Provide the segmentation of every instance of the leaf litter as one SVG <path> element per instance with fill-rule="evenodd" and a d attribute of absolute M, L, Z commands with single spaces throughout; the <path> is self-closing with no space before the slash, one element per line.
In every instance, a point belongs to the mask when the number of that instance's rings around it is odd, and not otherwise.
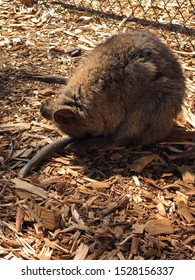
<path fill-rule="evenodd" d="M 1 58 L 0 67 L 1 109 L 0 133 L 0 259 L 45 259 L 49 260 L 68 259 L 82 260 L 103 259 L 195 259 L 194 243 L 195 239 L 195 188 L 194 181 L 195 163 L 194 148 L 195 109 L 194 91 L 195 93 L 194 53 L 192 49 L 177 50 L 177 43 L 173 39 L 168 43 L 178 56 L 183 66 L 187 87 L 187 95 L 182 115 L 177 120 L 178 128 L 164 141 L 146 149 L 134 148 L 114 147 L 105 151 L 101 150 L 76 155 L 62 151 L 57 154 L 52 155 L 31 172 L 26 179 L 19 178 L 18 173 L 27 161 L 42 147 L 51 142 L 59 136 L 54 127 L 40 117 L 39 110 L 41 101 L 56 92 L 60 91 L 61 85 L 79 64 L 81 58 L 101 41 L 115 33 L 128 30 L 128 26 L 123 28 L 124 21 L 113 27 L 109 21 L 105 24 L 99 17 L 96 21 L 90 14 L 54 9 L 53 5 L 30 5 L 35 1 L 10 1 L 6 0 L 1 3 L 1 23 L 0 52 Z M 29 7 L 24 6 L 21 2 L 26 3 Z M 158 34 L 158 29 L 152 31 Z"/>

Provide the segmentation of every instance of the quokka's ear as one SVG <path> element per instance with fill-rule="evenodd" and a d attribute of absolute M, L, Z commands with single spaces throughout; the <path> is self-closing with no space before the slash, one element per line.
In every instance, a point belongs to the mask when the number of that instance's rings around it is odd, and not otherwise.
<path fill-rule="evenodd" d="M 56 123 L 61 124 L 61 123 L 74 122 L 74 119 L 75 121 L 77 115 L 77 111 L 74 109 L 70 107 L 64 107 L 66 108 L 62 108 L 57 110 L 53 113 L 53 119 Z"/>

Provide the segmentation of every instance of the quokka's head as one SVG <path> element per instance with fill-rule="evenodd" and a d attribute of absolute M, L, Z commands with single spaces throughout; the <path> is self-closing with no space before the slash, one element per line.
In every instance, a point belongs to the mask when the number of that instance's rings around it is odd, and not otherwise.
<path fill-rule="evenodd" d="M 43 102 L 40 109 L 41 115 L 45 118 L 53 122 L 59 130 L 68 135 L 72 137 L 76 137 L 80 138 L 85 137 L 89 135 L 96 136 L 96 130 L 93 118 L 93 114 L 89 116 L 88 109 L 86 111 L 86 106 L 84 106 L 80 100 L 80 97 L 69 92 L 65 91 L 59 95 L 55 98 L 51 98 Z"/>

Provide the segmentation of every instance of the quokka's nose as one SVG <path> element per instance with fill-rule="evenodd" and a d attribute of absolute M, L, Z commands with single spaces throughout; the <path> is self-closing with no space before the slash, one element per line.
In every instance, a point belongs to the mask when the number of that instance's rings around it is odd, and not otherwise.
<path fill-rule="evenodd" d="M 50 107 L 50 100 L 47 100 L 43 102 L 40 108 L 40 112 L 43 117 L 49 120 L 52 120 L 52 109 Z"/>

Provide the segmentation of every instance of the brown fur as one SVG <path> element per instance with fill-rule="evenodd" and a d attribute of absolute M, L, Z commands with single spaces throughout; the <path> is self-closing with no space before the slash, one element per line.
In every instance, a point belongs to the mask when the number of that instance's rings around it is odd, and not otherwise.
<path fill-rule="evenodd" d="M 125 145 L 148 145 L 159 141 L 167 136 L 172 127 L 173 120 L 177 115 L 180 110 L 185 93 L 185 83 L 181 68 L 176 58 L 166 46 L 154 35 L 146 31 L 131 31 L 131 32 L 114 36 L 94 49 L 84 63 L 75 73 L 70 79 L 67 85 L 62 92 L 56 99 L 46 101 L 42 106 L 41 112 L 44 117 L 53 121 L 60 130 L 71 137 L 82 138 L 78 142 L 77 147 L 93 148 L 97 146 L 102 146 L 110 144 Z"/>

